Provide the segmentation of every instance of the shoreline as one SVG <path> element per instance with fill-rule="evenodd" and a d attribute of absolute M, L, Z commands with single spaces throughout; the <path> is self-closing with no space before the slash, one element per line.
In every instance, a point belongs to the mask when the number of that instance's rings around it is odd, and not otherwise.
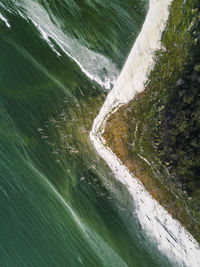
<path fill-rule="evenodd" d="M 154 67 L 154 60 L 153 56 L 155 51 L 161 47 L 161 35 L 165 28 L 169 13 L 168 8 L 172 1 L 160 0 L 159 3 L 154 0 L 150 0 L 150 5 L 145 22 L 139 35 L 131 51 L 113 90 L 108 95 L 104 104 L 94 122 L 92 130 L 90 134 L 90 138 L 99 155 L 104 159 L 112 170 L 115 176 L 121 183 L 125 184 L 134 201 L 135 206 L 135 211 L 143 229 L 156 243 L 159 249 L 165 254 L 174 262 L 191 266 L 197 266 L 200 264 L 199 247 L 197 242 L 178 221 L 174 220 L 170 214 L 147 192 L 143 185 L 129 170 L 112 151 L 109 147 L 106 146 L 106 142 L 103 136 L 106 121 L 118 108 L 132 100 L 137 93 L 142 92 L 145 88 L 145 84 L 148 80 L 149 71 Z M 181 251 L 185 251 L 184 255 Z M 149 35 L 152 39 L 148 38 Z"/>

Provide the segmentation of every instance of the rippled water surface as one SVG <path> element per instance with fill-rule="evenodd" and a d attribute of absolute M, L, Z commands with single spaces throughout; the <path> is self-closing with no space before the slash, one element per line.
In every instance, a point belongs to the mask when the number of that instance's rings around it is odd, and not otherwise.
<path fill-rule="evenodd" d="M 133 210 L 130 197 L 126 189 L 116 181 L 111 172 L 95 152 L 89 140 L 89 132 L 93 122 L 108 92 L 112 87 L 140 30 L 148 8 L 148 1 L 143 0 L 1 0 L 0 5 L 0 167 L 0 266 L 136 266 L 171 266 L 168 262 L 142 230 Z"/>

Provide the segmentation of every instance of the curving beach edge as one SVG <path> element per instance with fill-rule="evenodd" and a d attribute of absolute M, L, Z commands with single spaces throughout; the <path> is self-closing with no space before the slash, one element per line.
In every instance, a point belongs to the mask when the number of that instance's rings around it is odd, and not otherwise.
<path fill-rule="evenodd" d="M 106 100 L 94 122 L 92 130 L 90 134 L 90 138 L 99 155 L 104 159 L 112 170 L 115 176 L 121 183 L 125 184 L 133 199 L 135 206 L 135 212 L 143 228 L 147 233 L 157 244 L 158 248 L 170 258 L 174 262 L 182 266 L 200 266 L 200 249 L 197 242 L 178 221 L 173 219 L 171 215 L 147 192 L 141 183 L 122 163 L 119 159 L 106 144 L 103 136 L 106 121 L 118 108 L 133 99 L 136 94 L 143 91 L 148 80 L 148 76 L 154 65 L 154 52 L 161 47 L 161 37 L 165 27 L 169 14 L 169 8 L 172 0 L 150 0 L 148 13 L 141 31 L 133 47 L 114 87 L 107 97 Z"/>

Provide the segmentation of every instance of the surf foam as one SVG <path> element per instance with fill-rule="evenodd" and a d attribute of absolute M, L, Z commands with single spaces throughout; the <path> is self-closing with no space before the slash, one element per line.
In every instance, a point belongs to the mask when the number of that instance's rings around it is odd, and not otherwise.
<path fill-rule="evenodd" d="M 128 170 L 111 150 L 110 148 L 105 146 L 105 141 L 102 136 L 107 118 L 113 113 L 122 105 L 127 103 L 134 98 L 135 95 L 145 89 L 145 84 L 148 80 L 149 71 L 154 67 L 154 52 L 161 47 L 161 36 L 166 24 L 169 14 L 169 6 L 173 0 L 150 0 L 150 7 L 145 21 L 141 31 L 133 47 L 114 87 L 107 97 L 106 100 L 94 122 L 90 137 L 93 144 L 99 154 L 107 163 L 112 170 L 115 176 L 121 183 L 125 185 L 133 198 L 135 209 L 134 211 L 137 215 L 143 229 L 156 244 L 162 253 L 166 254 L 171 261 L 181 266 L 200 266 L 200 249 L 197 242 L 178 221 L 173 219 L 169 213 L 148 193 L 138 179 Z"/>
<path fill-rule="evenodd" d="M 53 23 L 47 10 L 40 4 L 36 2 L 29 0 L 23 0 L 19 2 L 17 0 L 15 3 L 18 14 L 23 18 L 29 22 L 31 21 L 38 31 L 43 39 L 47 42 L 49 46 L 57 55 L 57 56 L 61 56 L 61 51 L 65 54 L 74 62 L 78 65 L 81 70 L 90 80 L 94 81 L 106 89 L 110 89 L 112 85 L 116 80 L 116 75 L 118 74 L 118 70 L 114 63 L 103 55 L 90 49 L 86 46 L 82 44 L 76 39 L 71 37 L 63 30 L 55 16 L 52 13 L 51 15 L 57 23 Z M 107 74 L 107 78 L 103 74 L 103 70 L 106 70 Z"/>
<path fill-rule="evenodd" d="M 11 26 L 6 18 L 0 13 L 0 19 L 5 22 L 6 25 L 9 29 Z"/>

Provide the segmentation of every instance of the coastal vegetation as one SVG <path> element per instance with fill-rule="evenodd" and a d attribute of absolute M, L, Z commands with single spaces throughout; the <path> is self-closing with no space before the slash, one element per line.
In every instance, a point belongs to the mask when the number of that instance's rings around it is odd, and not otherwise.
<path fill-rule="evenodd" d="M 104 134 L 107 144 L 136 177 L 143 183 L 146 188 L 158 201 L 162 205 L 192 233 L 195 238 L 200 242 L 200 145 L 199 141 L 200 135 L 200 53 L 199 49 L 200 41 L 200 3 L 196 0 L 174 0 L 171 5 L 169 19 L 162 37 L 162 48 L 156 52 L 154 57 L 155 65 L 149 76 L 148 82 L 145 86 L 145 91 L 139 94 L 128 104 L 120 107 L 118 111 L 111 115 L 107 122 Z"/>

